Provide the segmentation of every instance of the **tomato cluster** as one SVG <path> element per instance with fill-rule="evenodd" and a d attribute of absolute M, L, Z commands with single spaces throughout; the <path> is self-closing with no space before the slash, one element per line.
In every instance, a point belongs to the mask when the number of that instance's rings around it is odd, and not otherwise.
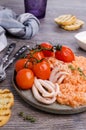
<path fill-rule="evenodd" d="M 46 57 L 54 57 L 65 62 L 70 62 L 74 60 L 74 54 L 71 49 L 65 46 L 59 46 L 59 45 L 55 47 L 52 44 L 48 43 L 41 43 L 41 44 L 36 46 L 34 49 L 30 50 L 28 54 L 27 54 L 25 58 L 20 59 L 16 61 L 15 66 L 15 71 L 17 72 L 16 77 L 16 82 L 19 88 L 22 89 L 30 89 L 32 86 L 34 82 L 34 77 L 36 76 L 38 78 L 45 80 L 49 79 L 51 71 L 50 65 L 49 64 L 46 59 Z"/>

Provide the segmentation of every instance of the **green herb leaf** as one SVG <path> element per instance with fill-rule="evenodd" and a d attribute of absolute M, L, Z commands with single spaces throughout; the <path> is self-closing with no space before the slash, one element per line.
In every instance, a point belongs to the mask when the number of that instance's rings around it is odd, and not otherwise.
<path fill-rule="evenodd" d="M 71 65 L 68 66 L 72 71 L 76 69 Z"/>
<path fill-rule="evenodd" d="M 79 71 L 80 75 L 85 77 L 86 79 L 86 76 L 82 70 L 82 69 L 78 67 L 77 70 Z"/>
<path fill-rule="evenodd" d="M 37 120 L 35 118 L 29 115 L 25 115 L 24 112 L 19 112 L 18 115 L 19 117 L 23 118 L 24 121 L 28 121 L 32 123 L 33 123 Z"/>
<path fill-rule="evenodd" d="M 26 120 L 31 122 L 35 122 L 36 120 L 36 119 L 30 116 L 26 116 Z"/>
<path fill-rule="evenodd" d="M 24 115 L 24 114 L 25 113 L 21 112 L 17 114 L 21 117 L 25 116 Z"/>

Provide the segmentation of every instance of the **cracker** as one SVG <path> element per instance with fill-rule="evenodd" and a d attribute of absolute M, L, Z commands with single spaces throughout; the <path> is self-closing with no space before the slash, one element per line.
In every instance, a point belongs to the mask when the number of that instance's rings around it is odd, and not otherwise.
<path fill-rule="evenodd" d="M 2 126 L 6 124 L 9 120 L 11 115 L 11 108 L 14 104 L 14 97 L 12 93 L 9 89 L 3 89 L 5 90 L 0 89 L 0 126 Z"/>
<path fill-rule="evenodd" d="M 9 93 L 11 91 L 8 89 L 0 89 L 0 94 Z"/>
<path fill-rule="evenodd" d="M 10 90 L 6 89 L 2 90 L 0 88 L 0 109 L 7 108 L 11 108 L 13 106 L 14 102 L 14 97 L 12 93 L 11 94 Z"/>
<path fill-rule="evenodd" d="M 76 18 L 77 20 L 76 16 L 69 14 L 65 14 L 67 15 L 62 15 L 56 18 L 55 17 L 55 21 L 57 24 L 67 26 L 65 25 L 70 25 L 76 22 Z"/>
<path fill-rule="evenodd" d="M 4 125 L 9 121 L 11 114 L 11 110 L 9 109 L 1 109 L 0 112 L 0 127 Z"/>
<path fill-rule="evenodd" d="M 75 23 L 70 25 L 64 26 L 62 26 L 60 27 L 66 30 L 71 31 L 79 29 L 84 23 L 84 21 L 77 19 Z"/>

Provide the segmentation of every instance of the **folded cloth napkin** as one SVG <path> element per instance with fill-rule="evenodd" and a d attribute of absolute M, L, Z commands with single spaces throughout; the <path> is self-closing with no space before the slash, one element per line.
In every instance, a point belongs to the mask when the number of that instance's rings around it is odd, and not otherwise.
<path fill-rule="evenodd" d="M 7 8 L 1 7 L 0 10 L 0 27 L 1 25 L 0 32 L 0 38 L 2 33 L 2 30 L 4 30 L 5 30 L 14 36 L 25 39 L 31 39 L 32 37 L 33 36 L 38 32 L 40 23 L 38 19 L 33 15 L 29 13 L 25 13 L 20 15 L 18 15 L 14 12 L 11 10 Z M 1 47 L 1 43 L 0 45 Z M 4 32 L 6 31 L 3 31 Z"/>
<path fill-rule="evenodd" d="M 2 51 L 7 45 L 7 40 L 5 35 L 5 31 L 1 26 L 0 28 L 0 51 Z"/>

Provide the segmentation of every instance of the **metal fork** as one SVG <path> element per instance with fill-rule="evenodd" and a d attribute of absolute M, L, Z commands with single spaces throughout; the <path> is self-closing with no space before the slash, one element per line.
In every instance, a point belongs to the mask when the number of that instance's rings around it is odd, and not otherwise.
<path fill-rule="evenodd" d="M 0 67 L 0 82 L 3 81 L 6 77 L 6 72 L 5 71 L 7 67 L 11 64 L 18 58 L 19 58 L 19 56 L 23 54 L 29 47 L 29 45 L 25 45 L 23 46 L 15 53 L 13 57 L 6 62 L 5 66 L 3 66 L 3 63 Z"/>
<path fill-rule="evenodd" d="M 4 70 L 3 71 L 4 66 L 9 59 L 9 57 L 13 51 L 15 49 L 16 45 L 15 43 L 11 43 L 7 48 L 5 55 L 0 59 L 0 81 L 3 77 L 3 81 L 6 76 Z"/>

